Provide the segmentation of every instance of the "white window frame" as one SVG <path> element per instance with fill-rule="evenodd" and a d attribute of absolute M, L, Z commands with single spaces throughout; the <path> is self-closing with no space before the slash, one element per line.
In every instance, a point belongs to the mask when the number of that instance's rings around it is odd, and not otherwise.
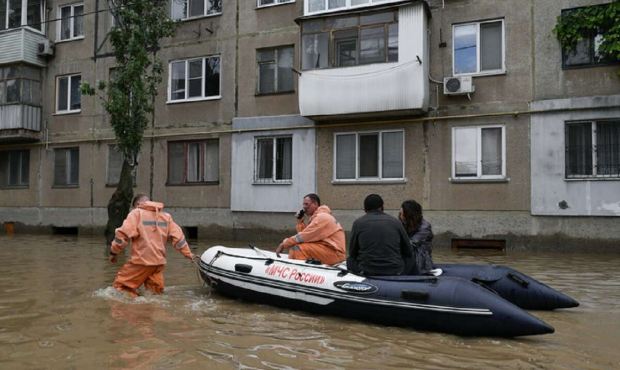
<path fill-rule="evenodd" d="M 294 143 L 292 135 L 276 135 L 272 136 L 258 136 L 254 137 L 254 169 L 253 184 L 293 184 L 293 173 L 294 169 L 293 162 L 293 147 Z M 277 147 L 277 139 L 281 139 L 284 138 L 291 138 L 291 179 L 276 179 Z M 257 141 L 271 139 L 273 143 L 272 152 L 273 165 L 272 168 L 272 174 L 271 178 L 258 178 L 259 171 L 258 142 Z"/>
<path fill-rule="evenodd" d="M 395 129 L 393 130 L 376 130 L 362 131 L 342 132 L 334 133 L 333 138 L 333 171 L 332 178 L 334 183 L 383 182 L 402 182 L 406 181 L 405 172 L 405 129 Z M 383 177 L 383 166 L 382 162 L 383 156 L 383 133 L 399 132 L 402 133 L 402 177 L 394 178 Z M 355 146 L 355 178 L 349 179 L 337 179 L 337 136 L 355 135 L 356 139 Z M 366 135 L 369 134 L 378 134 L 378 167 L 379 177 L 360 177 L 360 167 L 359 140 L 361 135 Z"/>
<path fill-rule="evenodd" d="M 185 59 L 173 60 L 169 62 L 168 75 L 167 103 L 169 104 L 198 101 L 213 100 L 222 99 L 222 61 L 220 55 L 210 55 L 208 56 Z M 206 91 L 205 84 L 205 66 L 208 58 L 219 58 L 220 62 L 219 77 L 218 86 L 219 84 L 219 94 L 212 96 L 205 96 Z M 172 65 L 179 62 L 185 62 L 185 99 L 172 99 Z M 201 96 L 188 98 L 189 90 L 189 63 L 197 60 L 202 60 Z"/>
<path fill-rule="evenodd" d="M 46 0 L 41 1 L 40 14 L 41 20 L 41 24 L 39 24 L 39 28 L 36 28 L 27 24 L 28 8 L 28 0 L 21 0 L 22 13 L 21 14 L 20 27 L 26 27 L 39 33 L 44 34 L 43 27 L 45 23 L 46 10 Z M 10 4 L 9 0 L 6 0 L 5 7 L 5 28 L 0 28 L 0 31 L 9 29 Z"/>
<path fill-rule="evenodd" d="M 71 81 L 73 77 L 78 76 L 81 78 L 81 74 L 78 73 L 76 74 L 57 76 L 56 79 L 56 85 L 55 114 L 68 114 L 77 113 L 81 112 L 81 96 L 80 98 L 80 109 L 71 109 Z M 59 98 L 60 80 L 64 78 L 68 78 L 67 99 L 67 110 L 59 110 Z M 80 94 L 81 95 L 81 91 Z"/>
<path fill-rule="evenodd" d="M 505 125 L 499 124 L 493 125 L 465 126 L 452 127 L 451 180 L 471 180 L 502 179 L 506 179 L 506 130 Z M 476 154 L 477 172 L 476 176 L 464 176 L 456 177 L 456 170 L 455 162 L 456 158 L 456 131 L 460 129 L 477 129 L 476 144 Z M 501 128 L 501 147 L 502 163 L 501 174 L 497 175 L 483 175 L 482 172 L 482 129 L 489 129 L 491 128 Z"/>
<path fill-rule="evenodd" d="M 74 25 L 75 17 L 75 7 L 82 6 L 82 24 L 84 28 L 84 2 L 77 2 L 79 3 L 65 4 L 59 5 L 57 11 L 57 21 L 56 23 L 57 27 L 56 38 L 56 42 L 65 42 L 83 39 L 85 38 L 84 33 L 84 29 L 82 29 L 83 34 L 76 36 L 75 33 L 75 23 Z M 71 32 L 70 38 L 62 39 L 62 9 L 67 7 L 71 7 L 70 24 L 70 34 Z"/>
<path fill-rule="evenodd" d="M 222 0 L 222 9 L 218 12 L 209 14 L 208 11 L 208 0 L 204 0 L 204 11 L 203 15 L 195 16 L 189 16 L 189 4 L 188 7 L 188 13 L 185 18 L 177 18 L 179 19 L 172 18 L 174 13 L 174 6 L 175 0 L 171 0 L 170 3 L 170 18 L 175 21 L 187 21 L 201 18 L 208 17 L 218 16 L 222 14 L 224 5 L 224 0 Z M 190 0 L 181 0 L 187 2 Z"/>
<path fill-rule="evenodd" d="M 356 5 L 351 5 L 351 0 L 345 0 L 345 6 L 337 8 L 332 9 L 328 9 L 328 4 L 329 0 L 324 0 L 325 6 L 323 10 L 316 11 L 312 12 L 309 11 L 309 6 L 310 0 L 304 0 L 304 15 L 318 14 L 327 13 L 337 12 L 349 9 L 355 9 L 359 8 L 368 7 L 381 4 L 386 4 L 400 2 L 403 0 L 368 0 L 368 3 L 364 4 Z"/>
<path fill-rule="evenodd" d="M 272 0 L 275 2 L 271 4 L 263 4 L 261 3 L 265 0 L 257 0 L 257 8 L 262 8 L 275 6 L 293 3 L 296 1 L 294 0 Z"/>
<path fill-rule="evenodd" d="M 476 22 L 461 23 L 453 24 L 452 27 L 452 66 L 453 76 L 468 76 L 466 75 L 477 76 L 505 74 L 506 72 L 506 43 L 505 20 L 502 18 Z M 497 22 L 501 22 L 502 36 L 501 34 L 502 45 L 501 56 L 502 60 L 500 69 L 483 71 L 480 70 L 481 62 L 480 49 L 480 25 L 486 23 L 494 23 Z M 468 26 L 470 25 L 476 25 L 476 71 L 467 73 L 456 73 L 455 64 L 455 52 L 454 48 L 455 32 L 456 27 L 463 26 Z"/>

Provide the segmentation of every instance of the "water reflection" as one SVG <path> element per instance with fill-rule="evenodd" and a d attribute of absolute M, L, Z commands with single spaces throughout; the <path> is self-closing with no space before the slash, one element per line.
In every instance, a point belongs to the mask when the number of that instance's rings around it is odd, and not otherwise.
<path fill-rule="evenodd" d="M 533 313 L 556 328 L 556 334 L 520 339 L 466 338 L 443 334 L 419 332 L 404 328 L 388 327 L 340 318 L 320 316 L 234 300 L 212 293 L 197 276 L 193 267 L 170 249 L 166 273 L 166 292 L 160 296 L 146 295 L 132 301 L 110 288 L 117 266 L 107 263 L 100 238 L 83 237 L 15 235 L 11 238 L 0 235 L 0 368 L 27 369 L 39 368 L 80 369 L 98 367 L 117 369 L 376 369 L 462 369 L 485 368 L 534 369 L 540 368 L 593 369 L 620 368 L 620 354 L 616 349 L 620 336 L 620 286 L 619 255 L 595 255 L 574 253 L 511 251 L 504 253 L 440 250 L 433 252 L 437 262 L 492 263 L 508 265 L 547 283 L 579 300 L 582 305 L 576 309 Z M 198 254 L 208 246 L 217 244 L 245 246 L 243 242 L 202 241 L 193 244 Z"/>

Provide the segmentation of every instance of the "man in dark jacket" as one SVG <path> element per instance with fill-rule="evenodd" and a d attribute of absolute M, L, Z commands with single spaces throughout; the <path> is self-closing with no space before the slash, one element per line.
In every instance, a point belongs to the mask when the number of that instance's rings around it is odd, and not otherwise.
<path fill-rule="evenodd" d="M 405 261 L 412 259 L 412 247 L 408 236 L 401 222 L 395 218 L 383 212 L 383 200 L 378 194 L 371 194 L 366 197 L 364 204 L 365 215 L 359 218 L 353 223 L 348 251 L 347 268 L 352 272 L 367 275 L 399 275 L 404 273 L 406 268 Z"/>

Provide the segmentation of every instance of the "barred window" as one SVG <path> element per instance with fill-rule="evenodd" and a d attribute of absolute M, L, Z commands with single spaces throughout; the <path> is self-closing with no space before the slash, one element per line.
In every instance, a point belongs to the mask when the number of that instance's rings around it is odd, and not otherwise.
<path fill-rule="evenodd" d="M 620 120 L 601 120 L 597 121 L 566 122 L 565 135 L 566 152 L 565 161 L 565 172 L 566 178 L 607 177 L 617 178 L 620 177 Z"/>

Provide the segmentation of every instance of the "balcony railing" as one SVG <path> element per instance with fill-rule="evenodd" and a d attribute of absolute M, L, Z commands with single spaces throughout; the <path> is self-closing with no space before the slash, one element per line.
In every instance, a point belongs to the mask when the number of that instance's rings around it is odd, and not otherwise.
<path fill-rule="evenodd" d="M 17 142 L 36 141 L 40 140 L 41 122 L 41 108 L 29 105 L 19 104 L 13 104 L 11 105 L 0 105 L 0 143 L 13 142 Z"/>
<path fill-rule="evenodd" d="M 28 27 L 18 28 L 0 31 L 0 65 L 25 62 L 34 65 L 45 67 L 47 63 L 45 58 L 39 55 L 39 44 L 44 43 L 47 39 L 45 35 Z"/>

